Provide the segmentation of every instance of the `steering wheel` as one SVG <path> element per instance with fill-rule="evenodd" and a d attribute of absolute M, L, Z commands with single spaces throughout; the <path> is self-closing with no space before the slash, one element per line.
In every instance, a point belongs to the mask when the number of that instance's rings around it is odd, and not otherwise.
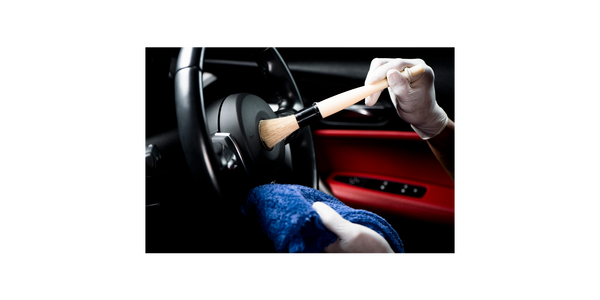
<path fill-rule="evenodd" d="M 179 134 L 186 161 L 196 180 L 204 182 L 208 181 L 220 198 L 245 196 L 249 189 L 258 185 L 273 182 L 279 182 L 285 178 L 294 178 L 296 183 L 317 189 L 317 178 L 315 152 L 310 128 L 304 128 L 269 150 L 263 145 L 258 132 L 258 121 L 292 114 L 305 107 L 293 78 L 286 64 L 276 49 L 248 49 L 262 73 L 267 84 L 278 100 L 278 108 L 275 112 L 264 100 L 255 95 L 247 93 L 233 94 L 208 104 L 203 95 L 203 70 L 205 52 L 205 48 L 181 48 L 178 58 L 174 78 L 176 111 Z M 286 155 L 291 155 L 292 165 L 291 171 L 285 165 Z"/>

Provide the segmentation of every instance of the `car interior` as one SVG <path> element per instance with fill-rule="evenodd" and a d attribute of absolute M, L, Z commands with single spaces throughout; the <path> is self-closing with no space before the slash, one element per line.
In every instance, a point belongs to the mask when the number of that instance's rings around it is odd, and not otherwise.
<path fill-rule="evenodd" d="M 240 208 L 248 191 L 257 186 L 268 183 L 297 184 L 320 190 L 335 197 L 351 207 L 373 212 L 384 218 L 396 231 L 404 244 L 407 253 L 455 253 L 454 181 L 438 161 L 429 147 L 397 113 L 387 91 L 382 92 L 378 102 L 372 107 L 365 106 L 364 100 L 316 123 L 297 131 L 271 149 L 265 149 L 258 134 L 258 121 L 292 114 L 319 101 L 363 85 L 373 58 L 420 58 L 433 69 L 436 100 L 451 120 L 456 121 L 454 117 L 454 48 L 228 48 L 145 48 L 145 133 L 146 173 L 145 207 L 146 253 L 276 253 L 273 244 L 258 225 L 248 220 Z"/>

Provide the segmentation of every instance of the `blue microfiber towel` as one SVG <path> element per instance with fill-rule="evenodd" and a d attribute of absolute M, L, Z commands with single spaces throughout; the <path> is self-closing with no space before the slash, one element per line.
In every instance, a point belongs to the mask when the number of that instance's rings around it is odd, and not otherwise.
<path fill-rule="evenodd" d="M 246 216 L 258 222 L 263 230 L 274 243 L 277 252 L 322 252 L 325 248 L 336 240 L 337 236 L 324 226 L 317 212 L 311 207 L 314 202 L 322 202 L 330 206 L 345 219 L 351 222 L 365 226 L 372 229 L 384 237 L 396 253 L 404 253 L 404 246 L 397 233 L 385 219 L 371 212 L 359 209 L 350 208 L 334 197 L 317 190 L 300 185 L 278 184 L 266 184 L 255 188 L 250 191 L 242 210 Z"/>

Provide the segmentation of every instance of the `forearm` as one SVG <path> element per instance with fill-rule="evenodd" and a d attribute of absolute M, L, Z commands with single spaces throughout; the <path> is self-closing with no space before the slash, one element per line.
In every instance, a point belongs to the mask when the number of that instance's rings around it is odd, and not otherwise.
<path fill-rule="evenodd" d="M 439 134 L 432 138 L 427 141 L 433 153 L 441 164 L 451 177 L 454 181 L 454 151 L 455 125 L 453 121 L 449 120 L 446 128 L 442 130 Z"/>

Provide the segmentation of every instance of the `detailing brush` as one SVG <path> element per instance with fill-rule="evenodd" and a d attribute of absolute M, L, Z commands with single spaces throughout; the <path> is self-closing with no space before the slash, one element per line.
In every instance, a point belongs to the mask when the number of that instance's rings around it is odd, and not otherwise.
<path fill-rule="evenodd" d="M 384 79 L 376 83 L 356 88 L 315 103 L 311 107 L 301 110 L 295 114 L 279 118 L 264 120 L 259 121 L 259 134 L 261 139 L 267 148 L 270 149 L 298 129 L 317 122 L 354 104 L 368 96 L 389 86 L 386 77 Z M 401 72 L 402 75 L 411 81 L 413 76 L 423 73 L 424 69 L 422 65 L 416 65 Z"/>

